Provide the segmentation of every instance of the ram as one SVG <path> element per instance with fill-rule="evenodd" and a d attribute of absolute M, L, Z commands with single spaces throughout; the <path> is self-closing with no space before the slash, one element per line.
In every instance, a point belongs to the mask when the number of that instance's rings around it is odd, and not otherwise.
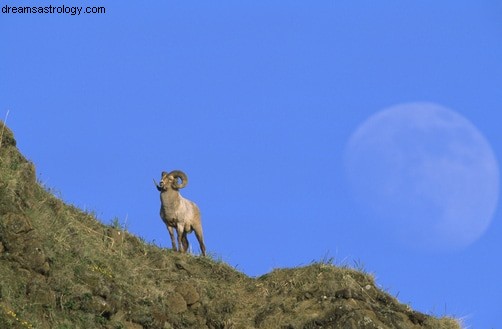
<path fill-rule="evenodd" d="M 161 175 L 161 180 L 159 184 L 154 180 L 154 183 L 160 193 L 161 208 L 160 209 L 160 216 L 167 227 L 171 240 L 173 250 L 185 253 L 188 249 L 189 245 L 187 234 L 194 231 L 197 239 L 199 243 L 202 255 L 205 256 L 206 250 L 204 242 L 201 218 L 199 209 L 195 203 L 186 199 L 180 194 L 179 190 L 183 188 L 187 185 L 188 181 L 187 175 L 179 170 L 175 170 L 168 173 L 163 171 Z M 174 229 L 177 233 L 177 247 L 174 235 Z"/>

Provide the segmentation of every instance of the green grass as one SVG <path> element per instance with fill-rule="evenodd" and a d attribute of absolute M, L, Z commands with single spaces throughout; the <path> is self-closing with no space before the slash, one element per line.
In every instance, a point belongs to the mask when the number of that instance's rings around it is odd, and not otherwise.
<path fill-rule="evenodd" d="M 18 152 L 11 131 L 2 126 L 0 153 L 0 293 L 0 328 L 205 328 L 279 328 L 320 328 L 424 328 L 455 329 L 460 328 L 455 320 L 448 318 L 437 318 L 415 312 L 392 296 L 378 288 L 372 275 L 366 273 L 361 262 L 337 264 L 334 258 L 327 255 L 307 266 L 275 270 L 258 278 L 251 278 L 225 263 L 221 257 L 213 253 L 206 257 L 183 254 L 159 247 L 129 233 L 125 221 L 115 218 L 106 226 L 92 212 L 80 210 L 63 202 L 57 193 L 41 185 L 36 179 L 35 167 Z"/>

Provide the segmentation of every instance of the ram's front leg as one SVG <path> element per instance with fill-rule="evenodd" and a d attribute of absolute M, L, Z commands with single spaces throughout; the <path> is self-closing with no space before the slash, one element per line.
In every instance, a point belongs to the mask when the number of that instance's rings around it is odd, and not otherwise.
<path fill-rule="evenodd" d="M 176 244 L 175 236 L 174 235 L 174 228 L 170 226 L 167 226 L 167 227 L 170 237 L 172 244 L 172 248 L 174 251 L 178 251 Z"/>
<path fill-rule="evenodd" d="M 177 236 L 179 249 L 178 250 L 183 253 L 187 252 L 185 247 L 184 249 L 186 237 L 186 231 L 185 233 L 184 228 L 182 225 L 178 225 L 176 231 L 177 229 Z M 185 244 L 187 244 L 186 247 L 188 247 L 188 242 Z"/>

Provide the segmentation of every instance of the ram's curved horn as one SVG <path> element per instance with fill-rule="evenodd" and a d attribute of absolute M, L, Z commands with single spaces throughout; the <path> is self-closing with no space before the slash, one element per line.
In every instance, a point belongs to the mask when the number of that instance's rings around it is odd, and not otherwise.
<path fill-rule="evenodd" d="M 160 186 L 159 185 L 155 180 L 154 178 L 153 180 L 154 184 L 156 187 L 156 188 L 160 190 Z"/>
<path fill-rule="evenodd" d="M 188 181 L 187 175 L 183 172 L 179 170 L 174 170 L 169 173 L 169 175 L 172 175 L 175 179 L 172 185 L 173 188 L 176 189 L 181 189 L 185 187 L 187 185 Z M 181 180 L 181 184 L 178 184 L 178 178 L 182 179 Z"/>

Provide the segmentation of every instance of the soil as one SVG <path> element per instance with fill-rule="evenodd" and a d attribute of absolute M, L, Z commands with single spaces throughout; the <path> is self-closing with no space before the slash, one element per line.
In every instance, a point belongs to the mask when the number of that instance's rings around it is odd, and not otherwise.
<path fill-rule="evenodd" d="M 117 226 L 103 224 L 92 214 L 66 204 L 37 182 L 34 165 L 19 152 L 12 132 L 0 122 L 1 139 L 0 143 L 0 278 L 0 328 L 116 328 L 137 329 L 202 328 L 213 329 L 262 328 L 306 329 L 323 328 L 365 329 L 388 328 L 460 328 L 459 322 L 447 317 L 439 318 L 417 312 L 379 288 L 371 275 L 351 268 L 335 266 L 328 260 L 297 268 L 279 269 L 257 278 L 249 277 L 214 257 L 201 257 L 177 253 L 148 243 Z"/>

